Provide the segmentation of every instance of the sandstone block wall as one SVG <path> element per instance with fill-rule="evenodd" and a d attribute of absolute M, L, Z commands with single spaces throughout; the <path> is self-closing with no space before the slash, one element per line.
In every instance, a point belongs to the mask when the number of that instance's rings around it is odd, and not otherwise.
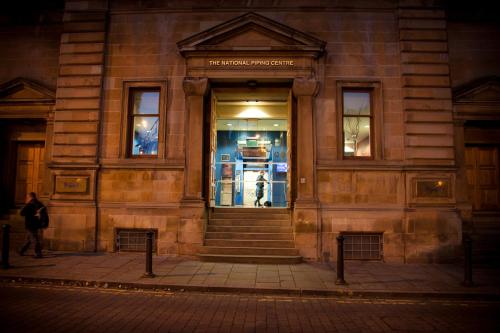
<path fill-rule="evenodd" d="M 113 251 L 116 228 L 156 228 L 159 233 L 159 253 L 177 254 L 194 250 L 188 234 L 200 230 L 188 230 L 186 235 L 179 233 L 182 213 L 179 208 L 184 186 L 184 162 L 186 148 L 201 142 L 185 142 L 186 114 L 185 96 L 182 85 L 186 74 L 185 60 L 177 49 L 176 42 L 204 30 L 248 12 L 253 11 L 327 42 L 325 54 L 315 64 L 313 74 L 321 85 L 314 101 L 314 122 L 316 195 L 320 205 L 317 212 L 293 218 L 302 239 L 297 238 L 297 244 L 308 258 L 318 258 L 327 253 L 335 257 L 335 236 L 341 231 L 375 231 L 384 233 L 384 258 L 389 261 L 432 261 L 450 257 L 460 240 L 460 221 L 455 211 L 455 164 L 452 115 L 450 68 L 453 84 L 466 81 L 475 69 L 454 72 L 454 68 L 465 68 L 474 53 L 470 47 L 482 49 L 475 65 L 478 72 L 486 72 L 493 61 L 489 47 L 478 44 L 476 36 L 487 30 L 477 30 L 455 23 L 448 24 L 443 10 L 431 7 L 417 9 L 425 3 L 418 1 L 384 1 L 367 10 L 364 2 L 342 1 L 335 3 L 297 1 L 271 3 L 265 8 L 257 3 L 230 4 L 218 1 L 204 2 L 202 9 L 192 2 L 134 1 L 67 1 L 61 24 L 48 25 L 32 30 L 25 28 L 0 28 L 9 49 L 1 55 L 0 79 L 9 79 L 13 76 L 27 76 L 57 87 L 57 94 L 51 162 L 52 182 L 62 175 L 88 178 L 87 193 L 52 193 L 50 210 L 54 221 L 46 236 L 52 247 L 60 249 Z M 123 114 L 126 110 L 124 88 L 128 82 L 152 82 L 165 82 L 163 115 L 165 151 L 155 161 L 126 158 L 123 152 Z M 374 109 L 379 138 L 376 158 L 368 161 L 350 161 L 341 159 L 339 83 L 374 84 L 380 88 L 380 105 Z M 415 183 L 420 180 L 446 180 L 451 189 L 448 197 L 439 200 L 416 196 Z M 320 9 L 311 7 L 305 12 L 304 5 L 322 5 Z M 303 19 L 308 15 L 314 15 L 314 20 Z M 317 218 L 320 224 L 308 223 Z M 465 31 L 467 38 L 457 36 Z"/>
<path fill-rule="evenodd" d="M 66 1 L 63 19 L 63 32 L 60 39 L 59 58 L 59 71 L 58 75 L 53 130 L 53 142 L 50 166 L 53 185 L 50 206 L 50 212 L 54 219 L 45 237 L 53 248 L 61 250 L 82 250 L 91 251 L 96 249 L 96 192 L 100 127 L 101 92 L 107 19 L 106 15 L 107 1 Z M 84 181 L 86 185 L 84 190 L 75 192 L 57 191 L 57 181 L 65 177 L 75 177 Z"/>

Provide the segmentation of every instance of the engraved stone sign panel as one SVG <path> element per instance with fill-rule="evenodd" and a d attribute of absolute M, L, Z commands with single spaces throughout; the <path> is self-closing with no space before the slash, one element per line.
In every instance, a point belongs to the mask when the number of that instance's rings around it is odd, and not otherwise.
<path fill-rule="evenodd" d="M 430 179 L 424 180 L 416 180 L 416 197 L 435 198 L 446 198 L 450 197 L 450 187 L 449 180 L 435 179 L 430 180 Z"/>
<path fill-rule="evenodd" d="M 55 181 L 55 193 L 87 193 L 88 189 L 89 176 L 56 176 Z"/>

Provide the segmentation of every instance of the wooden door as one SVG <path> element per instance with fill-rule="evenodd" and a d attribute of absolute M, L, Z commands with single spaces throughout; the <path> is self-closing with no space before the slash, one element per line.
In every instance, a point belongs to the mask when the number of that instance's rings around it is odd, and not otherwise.
<path fill-rule="evenodd" d="M 472 204 L 474 210 L 496 210 L 500 209 L 499 180 L 499 147 L 492 146 L 492 147 L 485 146 L 483 147 L 466 147 L 465 153 L 468 187 L 468 192 L 469 200 Z"/>
<path fill-rule="evenodd" d="M 44 156 L 45 152 L 44 143 L 19 143 L 17 146 L 16 182 L 15 187 L 15 204 L 24 204 L 27 193 L 32 192 L 39 194 L 42 192 L 44 161 Z"/>

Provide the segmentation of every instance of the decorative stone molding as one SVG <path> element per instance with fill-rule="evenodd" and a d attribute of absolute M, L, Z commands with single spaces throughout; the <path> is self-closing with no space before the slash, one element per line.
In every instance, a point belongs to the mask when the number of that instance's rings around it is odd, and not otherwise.
<path fill-rule="evenodd" d="M 314 96 L 318 93 L 319 89 L 319 83 L 317 80 L 310 78 L 296 78 L 293 80 L 293 84 L 292 89 L 293 93 L 296 97 L 301 96 Z"/>
<path fill-rule="evenodd" d="M 17 78 L 0 84 L 0 118 L 45 119 L 53 122 L 53 111 L 55 103 L 55 92 L 41 84 L 25 78 Z"/>
<path fill-rule="evenodd" d="M 197 52 L 232 51 L 239 51 L 235 49 L 233 45 L 223 43 L 250 30 L 265 35 L 276 42 L 272 44 L 272 51 L 292 51 L 295 53 L 307 53 L 312 55 L 317 58 L 324 52 L 325 42 L 305 33 L 258 14 L 250 12 L 196 34 L 177 43 L 178 48 L 182 55 L 186 56 L 193 52 Z M 245 51 L 257 51 L 269 53 L 270 49 L 269 45 L 246 47 Z"/>
<path fill-rule="evenodd" d="M 469 120 L 496 120 L 500 119 L 500 112 L 498 111 L 500 108 L 500 77 L 495 76 L 491 76 L 478 79 L 458 87 L 453 90 L 453 116 L 455 121 L 460 120 L 464 121 Z"/>
<path fill-rule="evenodd" d="M 198 78 L 186 77 L 183 82 L 183 88 L 186 95 L 186 97 L 193 96 L 202 96 L 206 94 L 208 86 L 208 79 L 206 78 Z"/>

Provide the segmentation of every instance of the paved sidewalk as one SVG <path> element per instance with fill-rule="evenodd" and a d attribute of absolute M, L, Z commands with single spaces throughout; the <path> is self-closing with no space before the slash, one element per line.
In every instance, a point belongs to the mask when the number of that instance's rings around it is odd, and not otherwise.
<path fill-rule="evenodd" d="M 336 274 L 334 264 L 305 263 L 293 265 L 211 263 L 164 256 L 155 256 L 153 266 L 156 278 L 143 278 L 144 268 L 144 254 L 134 253 L 87 253 L 49 252 L 44 259 L 35 259 L 29 256 L 21 257 L 16 254 L 10 255 L 12 268 L 0 271 L 0 278 L 11 281 L 13 277 L 28 280 L 91 284 L 97 284 L 101 286 L 135 288 L 168 288 L 194 290 L 242 291 L 247 292 L 305 293 L 394 296 L 488 296 L 500 299 L 500 268 L 475 268 L 474 273 L 474 281 L 476 285 L 472 288 L 462 287 L 463 269 L 460 265 L 414 264 L 391 264 L 387 263 L 346 261 L 345 278 L 349 285 L 343 286 L 335 285 Z"/>

